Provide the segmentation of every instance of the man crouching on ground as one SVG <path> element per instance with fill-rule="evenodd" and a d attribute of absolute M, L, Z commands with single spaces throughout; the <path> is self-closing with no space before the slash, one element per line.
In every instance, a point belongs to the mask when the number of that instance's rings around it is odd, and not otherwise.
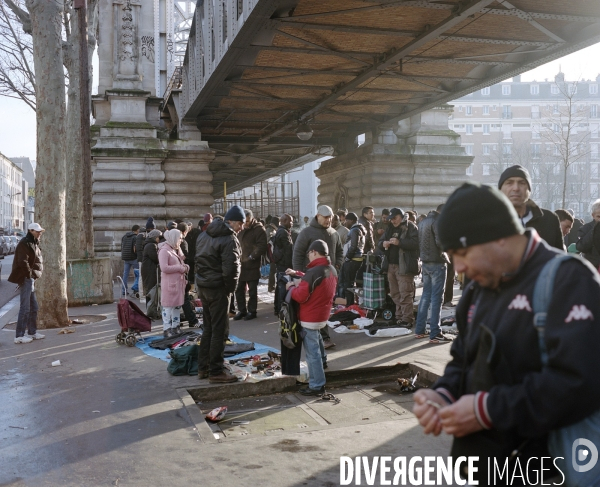
<path fill-rule="evenodd" d="M 314 240 L 309 247 L 308 255 L 309 262 L 306 273 L 289 269 L 285 273 L 289 275 L 302 278 L 296 286 L 293 280 L 287 284 L 287 289 L 292 288 L 291 298 L 299 304 L 298 318 L 305 331 L 303 340 L 309 372 L 309 386 L 299 390 L 301 394 L 309 396 L 313 395 L 320 396 L 325 393 L 325 379 L 324 366 L 326 359 L 323 341 L 319 330 L 325 327 L 331 312 L 331 308 L 337 286 L 337 272 L 328 259 L 329 248 L 323 240 Z"/>

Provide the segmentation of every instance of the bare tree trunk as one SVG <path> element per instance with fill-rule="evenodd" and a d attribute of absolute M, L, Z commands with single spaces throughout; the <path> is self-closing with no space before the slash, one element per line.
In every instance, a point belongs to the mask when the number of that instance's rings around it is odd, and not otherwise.
<path fill-rule="evenodd" d="M 563 187 L 562 190 L 562 203 L 561 207 L 562 209 L 566 208 L 566 204 L 565 206 L 566 200 L 567 178 L 568 166 L 565 166 L 564 169 Z"/>
<path fill-rule="evenodd" d="M 65 192 L 66 186 L 65 141 L 67 137 L 65 130 L 65 80 L 63 70 L 63 58 L 61 33 L 62 25 L 63 2 L 54 0 L 27 0 L 26 4 L 31 18 L 34 65 L 36 80 L 37 161 L 36 188 L 36 209 L 37 219 L 46 230 L 43 236 L 41 245 L 44 258 L 44 270 L 37 289 L 40 305 L 38 320 L 40 328 L 50 328 L 62 326 L 68 323 L 65 237 Z"/>

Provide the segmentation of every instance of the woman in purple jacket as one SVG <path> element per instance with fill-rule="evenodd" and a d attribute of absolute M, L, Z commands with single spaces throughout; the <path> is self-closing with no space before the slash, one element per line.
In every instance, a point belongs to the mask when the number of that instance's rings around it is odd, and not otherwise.
<path fill-rule="evenodd" d="M 181 232 L 176 229 L 165 231 L 164 236 L 166 241 L 159 245 L 159 253 L 158 255 L 161 272 L 161 297 L 164 337 L 169 337 L 180 333 L 180 314 L 184 299 L 185 288 L 187 283 L 186 275 L 189 270 L 189 266 L 184 263 L 185 258 L 180 248 L 182 236 Z"/>

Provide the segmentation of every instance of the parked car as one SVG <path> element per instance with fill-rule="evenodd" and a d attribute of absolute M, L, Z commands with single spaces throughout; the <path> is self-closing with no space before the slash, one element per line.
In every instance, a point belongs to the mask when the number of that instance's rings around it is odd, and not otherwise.
<path fill-rule="evenodd" d="M 8 237 L 0 236 L 0 249 L 2 253 L 2 258 L 9 255 L 10 253 L 10 245 Z"/>
<path fill-rule="evenodd" d="M 14 254 L 14 253 L 16 249 L 16 243 L 15 245 L 11 237 L 12 236 L 4 236 L 4 238 L 6 241 L 9 248 L 9 254 Z"/>
<path fill-rule="evenodd" d="M 21 237 L 15 236 L 11 236 L 9 237 L 12 242 L 13 246 L 13 254 L 16 250 L 16 248 L 18 244 L 21 239 Z"/>

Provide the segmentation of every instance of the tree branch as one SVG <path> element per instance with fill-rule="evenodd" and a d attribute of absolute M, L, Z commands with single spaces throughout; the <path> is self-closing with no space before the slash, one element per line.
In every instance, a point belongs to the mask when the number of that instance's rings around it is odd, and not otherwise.
<path fill-rule="evenodd" d="M 22 9 L 11 0 L 5 0 L 5 1 L 9 7 L 13 12 L 19 19 L 22 25 L 24 32 L 30 35 L 32 34 L 31 20 L 30 16 L 28 12 Z"/>

